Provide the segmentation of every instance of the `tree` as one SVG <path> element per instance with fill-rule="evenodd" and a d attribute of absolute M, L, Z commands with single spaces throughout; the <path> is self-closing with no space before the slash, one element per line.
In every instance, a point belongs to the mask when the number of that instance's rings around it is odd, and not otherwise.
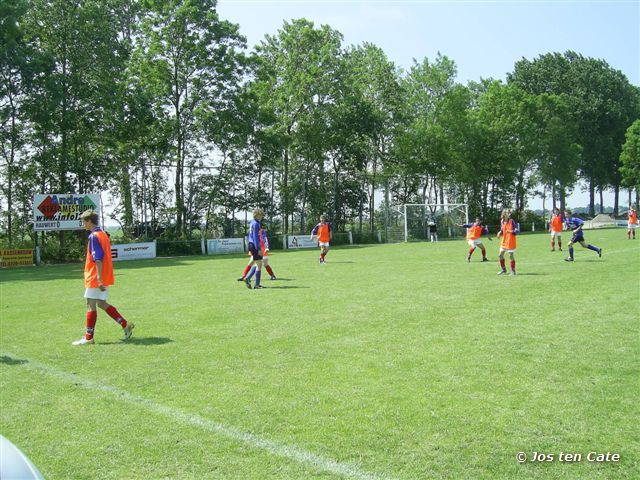
<path fill-rule="evenodd" d="M 177 235 L 187 236 L 187 207 L 185 201 L 185 173 L 195 155 L 196 144 L 203 140 L 202 117 L 210 109 L 224 102 L 224 93 L 239 81 L 241 57 L 238 49 L 245 48 L 245 40 L 238 32 L 238 26 L 220 19 L 217 13 L 215 0 L 181 0 L 161 1 L 153 1 L 152 10 L 142 21 L 142 38 L 137 52 L 141 61 L 140 78 L 155 97 L 155 116 L 169 126 L 174 165 L 175 231 Z"/>
<path fill-rule="evenodd" d="M 274 36 L 267 35 L 256 49 L 258 64 L 255 74 L 256 78 L 253 90 L 258 97 L 261 107 L 274 113 L 274 122 L 270 130 L 271 137 L 279 139 L 280 183 L 279 187 L 284 233 L 289 230 L 289 215 L 294 215 L 296 185 L 290 185 L 292 157 L 297 154 L 306 155 L 312 151 L 300 140 L 315 137 L 313 143 L 318 144 L 323 125 L 319 111 L 331 102 L 341 50 L 342 34 L 325 25 L 315 29 L 314 23 L 304 19 L 298 19 L 284 25 Z M 317 149 L 313 158 L 305 158 L 316 166 L 315 173 L 321 181 L 324 174 L 324 161 Z M 310 128 L 315 128 L 314 134 L 310 135 Z M 297 176 L 303 180 L 309 176 Z"/>
<path fill-rule="evenodd" d="M 12 245 L 14 228 L 14 206 L 15 184 L 19 177 L 19 168 L 18 161 L 21 157 L 25 141 L 25 121 L 22 110 L 26 94 L 26 84 L 30 73 L 28 67 L 28 49 L 24 37 L 24 32 L 20 25 L 27 9 L 27 2 L 22 0 L 9 0 L 0 4 L 0 144 L 2 157 L 7 181 L 3 185 L 1 190 L 7 199 L 7 230 L 9 247 Z"/>
<path fill-rule="evenodd" d="M 634 119 L 638 117 L 640 105 L 639 89 L 632 86 L 624 74 L 612 68 L 603 60 L 584 57 L 574 52 L 568 51 L 564 55 L 557 53 L 546 54 L 532 61 L 524 59 L 516 63 L 514 72 L 508 75 L 508 81 L 521 87 L 530 93 L 537 94 L 545 93 L 566 96 L 577 125 L 578 135 L 578 142 L 582 147 L 580 171 L 583 178 L 588 182 L 590 194 L 590 214 L 595 214 L 595 191 L 612 185 L 616 193 L 616 204 L 620 181 L 618 160 L 624 137 L 624 132 Z"/>
<path fill-rule="evenodd" d="M 640 119 L 638 119 L 627 129 L 626 136 L 626 141 L 622 149 L 620 156 L 620 171 L 622 179 L 622 185 L 630 189 L 630 194 L 629 203 L 631 203 L 631 190 L 635 188 L 636 192 L 636 205 L 638 202 L 638 195 L 640 191 Z"/>

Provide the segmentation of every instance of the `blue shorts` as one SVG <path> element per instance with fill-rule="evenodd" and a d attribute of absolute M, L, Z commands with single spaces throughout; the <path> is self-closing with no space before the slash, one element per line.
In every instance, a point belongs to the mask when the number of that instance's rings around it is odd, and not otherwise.
<path fill-rule="evenodd" d="M 572 236 L 572 240 L 570 240 L 574 243 L 578 243 L 585 240 L 584 237 L 582 230 L 578 231 L 580 232 L 574 233 Z"/>
<path fill-rule="evenodd" d="M 255 244 L 251 242 L 249 242 L 248 247 L 249 252 L 251 253 L 253 261 L 254 260 L 262 260 L 262 257 L 261 252 L 258 248 L 257 249 Z"/>

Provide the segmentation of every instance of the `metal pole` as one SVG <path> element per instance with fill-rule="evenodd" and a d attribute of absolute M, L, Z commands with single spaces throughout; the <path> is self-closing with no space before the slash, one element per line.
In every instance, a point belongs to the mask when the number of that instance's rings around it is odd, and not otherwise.
<path fill-rule="evenodd" d="M 408 224 L 407 211 L 407 205 L 405 204 L 403 205 L 404 213 L 404 228 L 405 238 L 405 242 L 408 242 L 408 227 L 407 222 Z"/>

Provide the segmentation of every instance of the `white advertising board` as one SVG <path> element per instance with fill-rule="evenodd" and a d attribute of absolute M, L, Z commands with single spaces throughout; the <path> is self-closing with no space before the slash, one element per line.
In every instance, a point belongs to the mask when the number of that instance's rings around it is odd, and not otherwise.
<path fill-rule="evenodd" d="M 209 255 L 227 254 L 236 253 L 241 253 L 245 252 L 245 241 L 244 237 L 242 238 L 212 239 L 207 240 L 207 251 Z"/>
<path fill-rule="evenodd" d="M 111 253 L 113 261 L 131 260 L 155 258 L 156 256 L 156 242 L 146 242 L 148 243 L 143 243 L 121 244 L 111 245 Z"/>
<path fill-rule="evenodd" d="M 84 228 L 80 219 L 80 215 L 86 210 L 94 210 L 100 214 L 100 198 L 99 194 L 35 194 L 33 205 L 33 222 L 35 231 L 80 230 Z"/>
<path fill-rule="evenodd" d="M 314 248 L 318 247 L 318 242 L 317 237 L 313 237 L 311 240 L 309 235 L 287 235 L 287 249 L 304 248 Z"/>

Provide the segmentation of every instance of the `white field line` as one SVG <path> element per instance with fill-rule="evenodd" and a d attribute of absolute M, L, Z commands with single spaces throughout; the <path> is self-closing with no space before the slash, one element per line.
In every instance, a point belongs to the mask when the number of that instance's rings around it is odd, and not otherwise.
<path fill-rule="evenodd" d="M 389 477 L 363 471 L 357 466 L 347 462 L 339 462 L 313 453 L 298 447 L 279 443 L 241 430 L 235 427 L 218 423 L 193 414 L 189 413 L 157 403 L 112 386 L 101 384 L 32 360 L 19 366 L 34 372 L 77 385 L 87 390 L 104 392 L 112 395 L 121 400 L 125 400 L 139 407 L 141 406 L 154 413 L 162 415 L 178 423 L 194 426 L 245 444 L 251 447 L 267 451 L 271 454 L 291 460 L 336 475 L 351 479 L 374 480 L 387 480 Z M 7 352 L 2 353 L 12 358 L 22 358 Z"/>

